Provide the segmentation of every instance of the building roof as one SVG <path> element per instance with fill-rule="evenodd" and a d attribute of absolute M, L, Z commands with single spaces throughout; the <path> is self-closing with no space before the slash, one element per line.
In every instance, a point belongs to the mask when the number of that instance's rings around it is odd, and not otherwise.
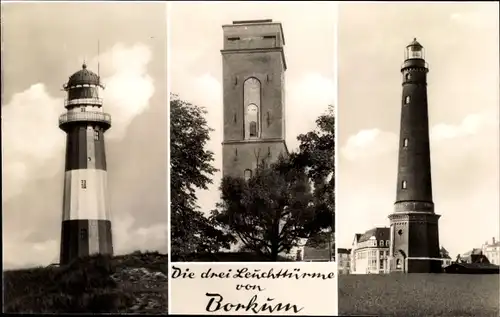
<path fill-rule="evenodd" d="M 67 87 L 71 87 L 71 86 L 87 84 L 94 85 L 100 85 L 100 83 L 99 76 L 93 72 L 87 69 L 87 65 L 83 63 L 82 68 L 82 69 L 76 72 L 72 75 L 69 78 L 67 85 Z"/>
<path fill-rule="evenodd" d="M 473 249 L 462 254 L 461 257 L 466 257 L 472 255 L 482 255 L 482 249 L 478 248 L 473 248 Z"/>
<path fill-rule="evenodd" d="M 384 227 L 377 227 L 367 231 L 363 234 L 357 239 L 359 244 L 360 243 L 366 241 L 367 241 L 374 236 L 376 240 L 389 240 L 390 238 L 390 228 Z"/>
<path fill-rule="evenodd" d="M 349 254 L 351 253 L 351 249 L 341 248 L 337 248 L 337 252 L 340 254 Z"/>
<path fill-rule="evenodd" d="M 330 256 L 334 257 L 334 253 L 333 249 L 331 254 L 328 248 L 324 249 L 315 248 L 306 246 L 305 248 L 304 246 L 304 251 L 303 260 L 306 261 L 330 261 Z"/>
<path fill-rule="evenodd" d="M 442 258 L 451 259 L 450 255 L 449 257 L 449 252 L 443 247 L 441 247 L 440 252 Z"/>
<path fill-rule="evenodd" d="M 412 46 L 421 48 L 423 47 L 416 39 L 415 37 L 412 42 L 408 45 L 408 47 Z"/>

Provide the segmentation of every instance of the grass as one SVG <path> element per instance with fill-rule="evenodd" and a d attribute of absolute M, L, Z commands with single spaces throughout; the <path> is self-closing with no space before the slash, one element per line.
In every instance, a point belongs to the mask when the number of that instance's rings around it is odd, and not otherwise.
<path fill-rule="evenodd" d="M 52 266 L 28 269 L 4 271 L 4 313 L 132 313 L 167 314 L 167 255 L 163 255 L 156 252 L 135 252 L 128 255 L 109 257 L 98 255 L 78 260 L 67 266 L 61 267 Z"/>
<path fill-rule="evenodd" d="M 388 275 L 339 275 L 339 315 L 346 316 L 352 315 L 401 316 L 407 317 L 414 316 L 438 316 L 461 317 L 465 316 L 492 317 L 499 317 L 499 275 L 435 274 L 392 274 Z"/>

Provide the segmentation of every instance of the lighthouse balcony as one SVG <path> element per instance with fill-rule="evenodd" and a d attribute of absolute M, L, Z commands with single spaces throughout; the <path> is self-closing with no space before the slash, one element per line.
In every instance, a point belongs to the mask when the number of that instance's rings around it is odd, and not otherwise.
<path fill-rule="evenodd" d="M 80 98 L 76 99 L 66 99 L 65 102 L 65 107 L 69 107 L 83 105 L 93 105 L 102 106 L 103 102 L 102 98 Z"/>
<path fill-rule="evenodd" d="M 95 112 L 88 111 L 84 112 L 70 112 L 63 114 L 59 117 L 59 126 L 63 131 L 69 126 L 73 124 L 82 123 L 98 124 L 104 127 L 106 130 L 110 128 L 111 124 L 111 117 L 109 114 L 101 112 Z"/>

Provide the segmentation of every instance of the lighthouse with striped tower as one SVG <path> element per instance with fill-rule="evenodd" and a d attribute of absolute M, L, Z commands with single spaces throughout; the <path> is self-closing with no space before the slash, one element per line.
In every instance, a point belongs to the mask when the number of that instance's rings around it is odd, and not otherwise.
<path fill-rule="evenodd" d="M 66 144 L 65 167 L 60 256 L 60 264 L 65 265 L 78 258 L 94 254 L 106 254 L 111 255 L 113 252 L 109 202 L 107 196 L 107 171 L 105 149 L 104 134 L 111 126 L 111 118 L 109 114 L 103 112 L 103 103 L 98 92 L 105 87 L 101 83 L 99 75 L 91 72 L 84 63 L 82 69 L 72 75 L 63 87 L 67 94 L 65 102 L 66 113 L 62 114 L 59 119 L 59 126 L 66 134 Z"/>

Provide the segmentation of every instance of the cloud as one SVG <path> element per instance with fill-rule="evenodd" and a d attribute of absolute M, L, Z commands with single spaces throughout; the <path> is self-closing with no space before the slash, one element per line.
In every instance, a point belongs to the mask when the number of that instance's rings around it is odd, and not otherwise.
<path fill-rule="evenodd" d="M 396 134 L 391 132 L 382 131 L 378 129 L 367 129 L 362 130 L 348 138 L 345 144 L 341 149 L 341 154 L 347 159 L 352 161 L 357 160 L 370 159 L 377 157 L 396 151 L 398 144 L 398 138 Z M 430 139 L 431 149 L 437 149 L 445 143 L 452 139 L 458 139 L 475 135 L 496 127 L 498 120 L 497 110 L 493 108 L 489 108 L 484 111 L 468 115 L 458 124 L 439 123 L 433 126 L 430 130 Z"/>
<path fill-rule="evenodd" d="M 453 125 L 453 124 L 440 123 L 433 126 L 430 133 L 431 145 L 433 146 L 438 145 L 446 140 L 474 135 L 487 128 L 495 127 L 498 121 L 496 109 L 492 108 L 485 109 L 485 111 L 468 115 L 458 124 Z"/>
<path fill-rule="evenodd" d="M 42 82 L 33 85 L 25 91 L 15 94 L 12 98 L 2 109 L 3 176 L 2 174 L 3 202 L 17 194 L 21 193 L 28 176 L 47 177 L 55 174 L 61 168 L 63 157 L 60 153 L 64 151 L 65 141 L 65 134 L 57 128 L 57 119 L 64 112 L 63 103 L 63 98 L 51 96 Z M 151 59 L 151 53 L 148 47 L 140 43 L 129 48 L 117 43 L 110 51 L 103 54 L 102 61 L 109 61 L 104 65 L 112 65 L 109 70 L 104 70 L 109 76 L 102 78 L 108 87 L 103 94 L 105 111 L 111 114 L 114 125 L 106 136 L 111 139 L 119 139 L 123 136 L 132 119 L 144 111 L 147 107 L 154 92 L 154 86 L 152 78 L 146 73 L 146 67 Z M 51 165 L 44 164 L 48 159 L 54 161 Z"/>
<path fill-rule="evenodd" d="M 393 151 L 397 148 L 397 137 L 394 133 L 382 131 L 378 129 L 368 129 L 366 130 L 362 130 L 348 138 L 345 145 L 341 149 L 341 153 L 347 160 L 354 160 L 371 159 Z"/>

